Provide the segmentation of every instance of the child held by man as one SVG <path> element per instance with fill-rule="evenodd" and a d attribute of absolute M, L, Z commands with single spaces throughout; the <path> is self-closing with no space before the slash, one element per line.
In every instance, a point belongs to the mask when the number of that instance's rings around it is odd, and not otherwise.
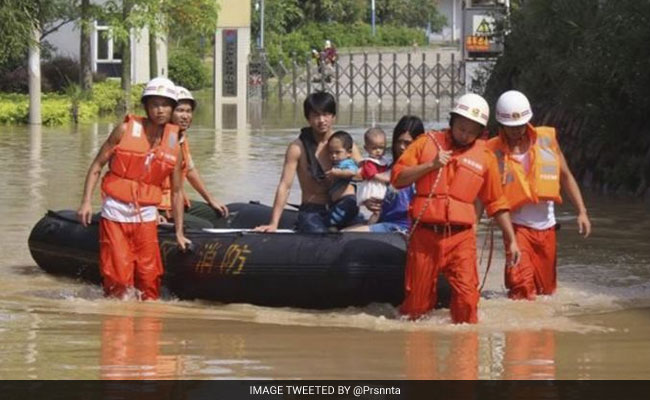
<path fill-rule="evenodd" d="M 372 198 L 382 200 L 385 196 L 390 177 L 388 170 L 390 162 L 384 157 L 386 146 L 386 135 L 384 131 L 379 128 L 369 128 L 364 135 L 364 149 L 366 150 L 368 157 L 364 158 L 360 165 L 360 176 L 362 180 L 357 186 L 357 204 L 362 205 L 367 200 Z M 379 212 L 372 212 L 369 218 L 368 224 L 373 224 L 377 222 L 379 218 Z"/>
<path fill-rule="evenodd" d="M 330 198 L 330 205 L 328 223 L 330 228 L 341 229 L 353 223 L 359 212 L 355 194 L 355 188 L 351 183 L 352 179 L 358 174 L 358 167 L 352 158 L 353 139 L 346 131 L 337 131 L 332 135 L 328 141 L 328 148 L 332 165 L 332 169 L 326 172 L 326 177 L 332 181 L 328 191 Z"/>

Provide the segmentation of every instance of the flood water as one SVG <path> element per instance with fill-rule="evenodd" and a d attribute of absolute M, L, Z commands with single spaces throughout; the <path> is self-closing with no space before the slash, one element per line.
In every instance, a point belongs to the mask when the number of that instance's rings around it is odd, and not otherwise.
<path fill-rule="evenodd" d="M 559 288 L 557 294 L 528 303 L 506 300 L 503 282 L 503 257 L 498 249 L 481 300 L 478 326 L 451 325 L 447 310 L 434 311 L 428 319 L 414 323 L 398 320 L 395 307 L 377 303 L 366 307 L 321 311 L 175 300 L 169 297 L 157 302 L 103 300 L 100 287 L 45 274 L 30 257 L 26 241 L 31 228 L 47 211 L 78 207 L 86 170 L 110 129 L 111 120 L 95 124 L 49 128 L 3 126 L 0 131 L 0 323 L 0 379 L 192 379 L 255 378 L 464 379 L 650 379 L 650 219 L 648 206 L 636 200 L 605 198 L 587 193 L 587 203 L 594 227 L 593 236 L 585 241 L 577 235 L 572 207 L 559 207 Z M 210 109 L 199 115 L 190 135 L 195 162 L 210 191 L 224 202 L 256 200 L 271 204 L 288 141 L 295 137 L 303 116 L 293 105 L 280 109 L 276 106 L 253 112 L 252 128 L 221 132 L 214 131 Z M 341 108 L 338 123 L 359 139 L 370 121 L 376 121 L 389 132 L 402 112 Z M 290 202 L 300 202 L 297 188 L 291 195 Z M 100 204 L 97 192 L 94 205 Z"/>

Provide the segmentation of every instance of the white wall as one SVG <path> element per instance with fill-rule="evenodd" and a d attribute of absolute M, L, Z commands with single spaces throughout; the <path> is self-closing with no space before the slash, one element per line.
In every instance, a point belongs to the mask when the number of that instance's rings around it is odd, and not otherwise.
<path fill-rule="evenodd" d="M 462 8 L 462 0 L 438 0 L 438 9 L 439 13 L 445 16 L 447 20 L 447 23 L 440 33 L 435 33 L 430 36 L 432 40 L 448 41 L 452 40 L 458 40 L 461 36 L 461 25 L 462 17 L 461 12 Z M 454 16 L 454 5 L 455 7 L 455 19 Z"/>
<path fill-rule="evenodd" d="M 45 41 L 50 44 L 55 48 L 55 54 L 58 56 L 62 56 L 72 58 L 78 61 L 80 50 L 80 29 L 74 21 L 64 25 L 56 31 L 46 36 Z"/>

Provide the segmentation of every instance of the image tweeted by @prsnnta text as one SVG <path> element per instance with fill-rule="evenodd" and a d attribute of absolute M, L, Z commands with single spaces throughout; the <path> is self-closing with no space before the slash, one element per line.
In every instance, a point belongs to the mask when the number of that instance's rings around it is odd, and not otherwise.
<path fill-rule="evenodd" d="M 249 395 L 313 395 L 317 396 L 340 395 L 347 395 L 357 397 L 379 395 L 400 395 L 400 388 L 393 386 L 384 387 L 367 385 L 324 385 L 272 384 L 268 385 L 262 384 L 258 384 L 249 386 Z"/>

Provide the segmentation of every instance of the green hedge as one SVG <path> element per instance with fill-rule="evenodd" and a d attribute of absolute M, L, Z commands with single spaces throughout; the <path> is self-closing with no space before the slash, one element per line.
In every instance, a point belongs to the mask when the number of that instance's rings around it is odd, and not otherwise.
<path fill-rule="evenodd" d="M 78 103 L 77 117 L 79 122 L 89 122 L 104 114 L 114 113 L 122 97 L 122 91 L 118 81 L 107 81 L 93 85 L 92 98 L 88 99 L 73 99 L 70 95 L 54 94 L 42 94 L 41 105 L 42 124 L 47 125 L 58 125 L 73 122 L 73 103 Z M 28 122 L 29 104 L 29 95 L 12 93 L 0 93 L 0 124 L 16 124 Z M 133 108 L 139 107 L 142 85 L 133 85 L 131 95 L 131 103 Z"/>
<path fill-rule="evenodd" d="M 169 72 L 169 78 L 176 84 L 184 87 L 190 90 L 195 90 L 200 89 L 208 85 L 210 79 L 209 72 L 200 58 L 196 55 L 186 50 L 175 50 L 170 53 L 168 64 Z"/>
<path fill-rule="evenodd" d="M 385 25 L 377 27 L 376 33 L 373 37 L 371 25 L 363 23 L 348 24 L 332 23 L 309 23 L 296 30 L 284 35 L 280 35 L 276 33 L 269 33 L 266 50 L 270 63 L 277 64 L 280 60 L 287 65 L 291 60 L 294 53 L 300 62 L 309 57 L 311 49 L 321 50 L 326 39 L 330 40 L 337 48 L 348 47 L 355 47 L 410 46 L 414 44 L 425 45 L 427 41 L 424 30 L 398 26 Z"/>

